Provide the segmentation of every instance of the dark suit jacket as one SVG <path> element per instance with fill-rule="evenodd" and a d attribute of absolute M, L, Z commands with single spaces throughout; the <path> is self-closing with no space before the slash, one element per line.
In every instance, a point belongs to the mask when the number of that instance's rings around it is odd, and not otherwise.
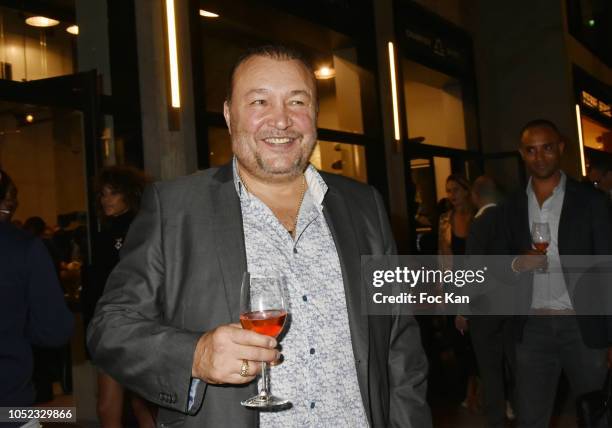
<path fill-rule="evenodd" d="M 153 185 L 144 193 L 141 211 L 133 223 L 122 251 L 122 259 L 111 275 L 88 332 L 88 342 L 95 363 L 128 388 L 166 409 L 160 411 L 158 423 L 189 427 L 253 427 L 258 425 L 258 412 L 242 408 L 240 401 L 256 393 L 255 381 L 247 386 L 207 385 L 199 388 L 195 405 L 188 411 L 188 394 L 194 350 L 200 334 L 221 324 L 238 322 L 241 277 L 246 268 L 246 261 L 240 204 L 233 180 L 231 164 L 219 169 L 211 169 L 195 175 Z M 395 247 L 381 198 L 373 188 L 337 176 L 322 174 L 329 188 L 323 203 L 325 216 L 334 238 L 342 267 L 354 355 L 357 362 L 357 375 L 364 406 L 372 426 L 426 427 L 431 425 L 429 409 L 425 401 L 427 362 L 421 347 L 418 328 L 413 318 L 408 316 L 365 316 L 361 309 L 360 254 L 392 254 Z"/>
<path fill-rule="evenodd" d="M 471 255 L 481 255 L 488 254 L 492 246 L 495 235 L 498 206 L 491 206 L 484 210 L 478 217 L 474 219 L 470 227 L 468 238 L 466 244 L 466 254 Z"/>
<path fill-rule="evenodd" d="M 558 233 L 558 247 L 563 265 L 563 256 L 574 255 L 603 255 L 612 254 L 612 224 L 610 220 L 609 207 L 604 195 L 594 189 L 587 187 L 568 177 L 567 180 Z M 532 248 L 528 215 L 528 203 L 526 191 L 522 189 L 509 198 L 501 206 L 499 240 L 501 247 L 496 249 L 499 253 L 518 255 Z M 591 347 L 605 347 L 612 342 L 612 330 L 609 326 L 609 320 L 604 317 L 586 317 L 578 317 L 581 331 L 585 344 Z M 524 307 L 520 309 L 525 313 L 531 305 L 533 276 L 530 272 L 517 275 L 517 294 Z M 516 325 L 517 339 L 522 339 L 522 330 L 527 317 L 518 317 Z M 574 296 L 570 291 L 570 299 Z"/>

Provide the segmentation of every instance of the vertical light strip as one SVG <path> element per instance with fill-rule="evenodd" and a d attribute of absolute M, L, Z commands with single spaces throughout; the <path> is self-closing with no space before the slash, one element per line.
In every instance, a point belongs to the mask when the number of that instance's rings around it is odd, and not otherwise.
<path fill-rule="evenodd" d="M 390 73 L 391 87 L 392 93 L 393 115 L 394 125 L 394 137 L 396 141 L 400 141 L 400 130 L 399 117 L 398 100 L 397 89 L 396 70 L 395 59 L 394 46 L 392 42 L 388 42 L 389 59 Z"/>
<path fill-rule="evenodd" d="M 175 15 L 174 0 L 166 0 L 166 13 L 168 44 L 170 74 L 171 94 L 171 105 L 175 108 L 180 108 L 179 72 L 178 63 L 176 28 Z"/>
<path fill-rule="evenodd" d="M 578 130 L 579 144 L 580 154 L 581 166 L 582 176 L 587 176 L 586 169 L 584 150 L 583 134 L 581 120 L 581 116 L 580 107 L 577 103 L 575 107 L 576 109 L 576 117 Z"/>

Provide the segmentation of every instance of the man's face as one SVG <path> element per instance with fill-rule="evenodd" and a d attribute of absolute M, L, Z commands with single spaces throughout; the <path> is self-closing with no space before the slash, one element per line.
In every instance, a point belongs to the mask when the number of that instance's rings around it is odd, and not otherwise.
<path fill-rule="evenodd" d="M 522 135 L 519 151 L 529 173 L 535 178 L 544 179 L 551 177 L 560 169 L 560 161 L 564 148 L 564 144 L 559 134 L 549 127 L 541 126 L 543 127 L 533 127 L 526 130 Z"/>
<path fill-rule="evenodd" d="M 252 175 L 262 180 L 277 182 L 287 181 L 300 175 L 304 170 L 316 142 L 316 91 L 313 78 L 302 64 L 297 60 L 280 61 L 255 55 L 239 66 L 235 73 L 231 103 L 224 103 L 224 115 L 231 135 L 233 151 L 242 167 Z"/>

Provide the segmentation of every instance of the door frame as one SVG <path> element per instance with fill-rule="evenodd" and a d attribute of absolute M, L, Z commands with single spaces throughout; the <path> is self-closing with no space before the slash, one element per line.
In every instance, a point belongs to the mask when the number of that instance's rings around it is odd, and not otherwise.
<path fill-rule="evenodd" d="M 102 151 L 99 142 L 100 131 L 102 128 L 100 112 L 100 97 L 98 89 L 98 80 L 96 70 L 67 75 L 23 82 L 0 80 L 0 99 L 11 102 L 72 109 L 82 113 L 83 121 L 82 127 L 86 182 L 85 187 L 87 196 L 88 240 L 89 247 L 88 256 L 88 262 L 91 263 L 93 230 L 97 230 L 97 219 L 96 198 L 91 177 L 95 176 L 102 165 Z"/>

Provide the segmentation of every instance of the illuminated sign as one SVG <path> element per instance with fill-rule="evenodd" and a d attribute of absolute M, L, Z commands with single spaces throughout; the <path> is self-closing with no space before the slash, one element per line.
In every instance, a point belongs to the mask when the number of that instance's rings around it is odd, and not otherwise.
<path fill-rule="evenodd" d="M 584 106 L 595 110 L 601 114 L 609 118 L 612 118 L 612 113 L 611 109 L 610 104 L 604 102 L 600 100 L 588 92 L 583 90 L 581 93 L 581 101 Z"/>

